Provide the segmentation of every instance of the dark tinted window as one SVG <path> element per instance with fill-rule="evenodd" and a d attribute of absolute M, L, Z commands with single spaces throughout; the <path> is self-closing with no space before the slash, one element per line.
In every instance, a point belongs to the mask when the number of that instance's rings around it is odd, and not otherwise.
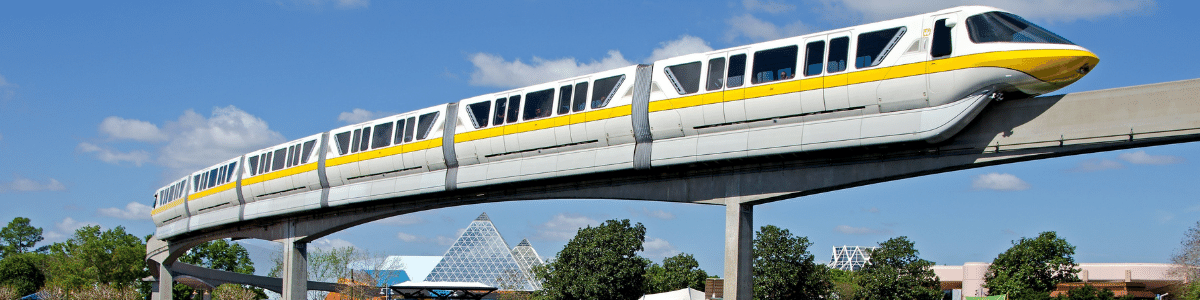
<path fill-rule="evenodd" d="M 373 149 L 390 146 L 392 138 L 393 123 L 389 123 L 379 124 L 374 126 L 371 147 Z"/>
<path fill-rule="evenodd" d="M 849 48 L 849 37 L 838 37 L 830 40 L 829 53 L 827 63 L 827 72 L 830 73 L 840 72 L 846 70 Z"/>
<path fill-rule="evenodd" d="M 934 27 L 933 40 L 931 50 L 931 56 L 936 58 L 950 55 L 952 52 L 951 27 L 946 27 L 946 19 L 936 20 Z"/>
<path fill-rule="evenodd" d="M 199 189 L 199 185 L 202 175 L 195 175 L 192 181 L 193 191 L 193 193 L 198 191 Z"/>
<path fill-rule="evenodd" d="M 361 139 L 361 129 L 358 129 L 354 130 L 350 149 L 350 153 L 356 153 L 358 152 L 360 148 L 359 147 Z"/>
<path fill-rule="evenodd" d="M 295 161 L 294 157 L 299 153 L 295 150 L 296 146 L 290 146 L 288 149 L 288 157 L 286 161 L 286 167 L 290 167 L 294 165 Z"/>
<path fill-rule="evenodd" d="M 725 64 L 725 58 L 721 57 L 719 58 L 714 58 L 709 60 L 708 78 L 706 86 L 706 90 L 711 91 L 723 88 L 723 84 Z"/>
<path fill-rule="evenodd" d="M 508 100 L 506 118 L 506 123 L 514 123 L 518 121 L 521 96 L 519 95 L 509 96 Z"/>
<path fill-rule="evenodd" d="M 406 126 L 406 123 L 404 119 L 401 119 L 396 122 L 396 129 L 394 141 L 394 144 L 401 144 L 404 140 L 404 134 Z M 486 125 L 486 118 L 485 123 Z"/>
<path fill-rule="evenodd" d="M 466 109 L 469 119 L 475 129 L 488 127 L 488 114 L 491 108 L 491 101 L 484 101 L 467 105 Z"/>
<path fill-rule="evenodd" d="M 271 170 L 274 171 L 279 170 L 285 168 L 286 161 L 287 157 L 286 148 L 281 148 L 283 149 L 276 150 L 273 155 L 272 167 Z"/>
<path fill-rule="evenodd" d="M 227 181 L 231 181 L 236 180 L 235 174 L 236 166 L 236 162 L 234 162 L 227 165 L 227 176 L 226 174 Z"/>
<path fill-rule="evenodd" d="M 739 54 L 730 57 L 729 64 L 729 70 L 727 76 L 727 87 L 739 87 L 743 85 L 746 66 L 746 54 Z"/>
<path fill-rule="evenodd" d="M 625 74 L 616 76 L 595 80 L 593 84 L 593 96 L 591 102 L 591 109 L 599 108 L 607 106 L 610 101 L 614 97 L 617 90 L 625 78 Z"/>
<path fill-rule="evenodd" d="M 523 120 L 529 120 L 547 117 L 551 115 L 553 107 L 553 103 L 554 89 L 547 89 L 545 90 L 527 93 L 524 106 Z"/>
<path fill-rule="evenodd" d="M 302 144 L 296 144 L 295 147 L 295 151 L 292 155 L 292 160 L 291 165 L 299 165 L 301 156 L 302 148 L 301 149 Z"/>
<path fill-rule="evenodd" d="M 812 76 L 821 74 L 823 70 L 824 59 L 825 41 L 818 41 L 814 42 L 810 42 L 806 46 L 805 75 L 808 76 Z"/>
<path fill-rule="evenodd" d="M 223 183 L 227 180 L 225 171 L 227 170 L 225 166 L 223 166 L 215 170 L 218 174 L 218 184 L 222 184 Z"/>
<path fill-rule="evenodd" d="M 257 174 L 258 162 L 258 156 L 252 156 L 248 158 L 249 170 L 251 176 L 253 176 Z"/>
<path fill-rule="evenodd" d="M 313 150 L 314 150 L 315 145 L 316 141 L 312 139 L 312 141 L 305 142 L 303 145 L 303 152 L 302 156 L 301 161 L 302 164 L 306 164 L 309 160 Z"/>
<path fill-rule="evenodd" d="M 574 98 L 572 104 L 572 112 L 578 112 L 584 110 L 586 107 L 586 101 L 588 92 L 589 84 L 588 82 L 580 82 L 575 85 L 575 89 Z"/>
<path fill-rule="evenodd" d="M 1029 22 L 1018 16 L 1009 13 L 999 12 L 990 12 L 967 18 L 966 22 L 970 39 L 975 43 L 1004 42 L 1037 43 L 1074 44 L 1068 40 L 1041 27 Z"/>
<path fill-rule="evenodd" d="M 362 133 L 361 142 L 359 146 L 360 151 L 364 151 L 368 150 L 369 142 L 371 135 L 372 128 L 371 127 L 367 127 L 362 129 Z"/>
<path fill-rule="evenodd" d="M 273 152 L 268 152 L 263 155 L 264 158 L 261 160 L 262 168 L 259 173 L 266 173 L 270 171 L 271 169 L 271 165 Z"/>
<path fill-rule="evenodd" d="M 405 133 L 404 142 L 410 142 L 413 140 L 416 127 L 416 117 L 410 117 L 406 119 Z"/>
<path fill-rule="evenodd" d="M 217 170 L 211 170 L 205 173 L 208 175 L 207 184 L 205 188 L 210 188 L 214 187 L 217 183 L 218 175 L 219 177 L 218 172 L 214 172 Z"/>
<path fill-rule="evenodd" d="M 906 31 L 906 27 L 898 27 L 889 29 L 865 33 L 858 35 L 858 43 L 856 47 L 855 64 L 856 68 L 862 68 L 871 67 L 879 65 L 890 51 L 894 48 Z"/>
<path fill-rule="evenodd" d="M 346 132 L 339 133 L 334 136 L 336 144 L 338 148 L 339 155 L 346 155 L 349 151 L 349 147 L 351 143 L 351 133 L 348 131 Z"/>
<path fill-rule="evenodd" d="M 752 68 L 754 76 L 751 83 L 762 83 L 793 78 L 797 60 L 798 46 L 783 47 L 755 52 L 755 61 Z"/>
<path fill-rule="evenodd" d="M 504 123 L 505 118 L 504 118 L 506 110 L 506 99 L 501 98 L 496 100 L 495 101 L 495 107 L 493 120 L 492 125 L 500 125 Z"/>
<path fill-rule="evenodd" d="M 693 62 L 671 66 L 664 68 L 665 75 L 676 90 L 680 95 L 695 93 L 699 90 L 699 86 L 701 74 L 701 62 L 697 61 Z M 599 83 L 597 87 L 599 90 Z"/>
<path fill-rule="evenodd" d="M 430 113 L 424 114 L 419 117 L 418 127 L 418 139 L 421 140 L 425 139 L 429 134 L 440 112 L 432 112 Z"/>
<path fill-rule="evenodd" d="M 560 115 L 566 114 L 570 112 L 572 91 L 572 86 L 568 85 L 560 87 L 557 113 Z"/>

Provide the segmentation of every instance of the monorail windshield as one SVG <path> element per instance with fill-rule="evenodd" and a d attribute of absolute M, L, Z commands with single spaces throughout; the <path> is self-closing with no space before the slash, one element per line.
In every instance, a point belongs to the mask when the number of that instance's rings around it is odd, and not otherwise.
<path fill-rule="evenodd" d="M 975 43 L 1007 42 L 1030 43 L 1046 43 L 1074 45 L 1072 42 L 1043 28 L 1031 23 L 1016 15 L 1003 12 L 988 12 L 967 18 L 966 23 L 969 33 L 970 39 Z"/>

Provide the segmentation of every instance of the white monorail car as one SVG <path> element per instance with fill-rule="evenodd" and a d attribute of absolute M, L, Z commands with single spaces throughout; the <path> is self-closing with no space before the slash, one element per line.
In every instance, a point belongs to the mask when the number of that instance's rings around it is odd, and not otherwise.
<path fill-rule="evenodd" d="M 161 239 L 200 228 L 351 203 L 562 176 L 743 157 L 903 142 L 937 142 L 947 139 L 972 120 L 988 102 L 1005 97 L 1038 95 L 1057 90 L 1082 78 L 1100 61 L 1093 53 L 1015 15 L 991 7 L 963 6 L 921 15 L 667 59 L 490 94 L 348 126 L 251 153 L 200 171 L 156 191 L 153 215 Z"/>

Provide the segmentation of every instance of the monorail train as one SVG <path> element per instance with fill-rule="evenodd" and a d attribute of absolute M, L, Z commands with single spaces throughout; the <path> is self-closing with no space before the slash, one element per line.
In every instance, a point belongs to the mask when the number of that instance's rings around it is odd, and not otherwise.
<path fill-rule="evenodd" d="M 1089 51 L 1016 15 L 991 7 L 965 6 L 909 17 L 696 54 L 692 54 L 480 96 L 340 128 L 242 155 L 192 174 L 156 191 L 152 214 L 160 240 L 198 229 L 258 218 L 367 201 L 592 172 L 653 167 L 732 158 L 913 141 L 941 142 L 961 129 L 991 100 L 1044 94 L 1078 81 L 1100 61 Z"/>

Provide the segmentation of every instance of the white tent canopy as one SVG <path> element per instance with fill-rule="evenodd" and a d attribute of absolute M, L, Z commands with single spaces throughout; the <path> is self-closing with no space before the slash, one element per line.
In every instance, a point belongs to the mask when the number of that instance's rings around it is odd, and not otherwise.
<path fill-rule="evenodd" d="M 704 292 L 689 288 L 682 289 L 663 293 L 645 295 L 638 300 L 701 300 L 705 299 Z"/>

